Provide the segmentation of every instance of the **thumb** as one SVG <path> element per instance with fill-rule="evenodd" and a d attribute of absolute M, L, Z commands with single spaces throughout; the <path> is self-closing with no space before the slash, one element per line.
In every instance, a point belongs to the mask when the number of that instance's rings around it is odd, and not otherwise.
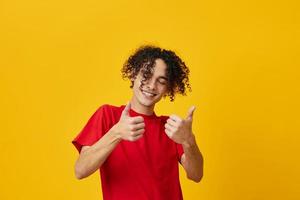
<path fill-rule="evenodd" d="M 196 108 L 195 106 L 191 106 L 189 110 L 188 109 L 188 114 L 186 119 L 192 120 L 193 118 L 193 114 Z"/>
<path fill-rule="evenodd" d="M 122 116 L 129 116 L 129 112 L 131 107 L 131 103 L 129 102 L 128 101 L 123 111 L 122 112 Z"/>

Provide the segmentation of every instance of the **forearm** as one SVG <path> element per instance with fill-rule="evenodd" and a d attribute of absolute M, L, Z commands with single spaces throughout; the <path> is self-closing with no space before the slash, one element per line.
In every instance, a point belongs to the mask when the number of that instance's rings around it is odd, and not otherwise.
<path fill-rule="evenodd" d="M 189 140 L 182 144 L 184 152 L 184 158 L 181 160 L 184 162 L 183 165 L 187 174 L 187 176 L 188 178 L 193 180 L 196 182 L 200 182 L 201 179 L 203 175 L 203 157 L 200 151 L 196 142 L 195 137 L 193 134 L 192 136 Z"/>
<path fill-rule="evenodd" d="M 81 152 L 77 161 L 76 160 L 75 169 L 75 174 L 78 179 L 81 179 L 87 177 L 93 173 L 98 169 L 100 168 L 110 154 L 115 148 L 120 141 L 122 140 L 118 132 L 112 127 L 102 138 L 93 145 Z"/>

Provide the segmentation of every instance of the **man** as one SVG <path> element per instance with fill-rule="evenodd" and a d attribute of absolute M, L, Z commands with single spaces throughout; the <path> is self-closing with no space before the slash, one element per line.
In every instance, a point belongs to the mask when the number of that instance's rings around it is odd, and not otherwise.
<path fill-rule="evenodd" d="M 199 183 L 203 174 L 203 159 L 195 140 L 192 128 L 194 105 L 188 110 L 187 117 L 183 119 L 176 115 L 166 116 L 157 116 L 154 111 L 155 104 L 163 97 L 169 96 L 172 102 L 176 93 L 185 95 L 186 87 L 190 89 L 188 76 L 189 70 L 181 59 L 172 51 L 153 46 L 141 46 L 125 63 L 122 70 L 123 78 L 131 79 L 131 87 L 133 91 L 133 95 L 128 105 L 114 106 L 106 104 L 101 106 L 93 115 L 80 133 L 72 142 L 80 153 L 75 165 L 75 174 L 78 179 L 86 178 L 100 168 L 103 196 L 103 200 L 179 200 L 183 199 L 179 179 L 178 161 L 182 164 L 188 178 Z"/>

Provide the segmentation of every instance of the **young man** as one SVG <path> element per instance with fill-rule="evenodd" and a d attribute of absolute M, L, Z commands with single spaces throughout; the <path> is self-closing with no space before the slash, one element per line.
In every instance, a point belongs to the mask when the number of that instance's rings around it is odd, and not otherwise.
<path fill-rule="evenodd" d="M 72 142 L 80 153 L 75 165 L 75 174 L 78 179 L 86 178 L 100 168 L 103 196 L 103 200 L 183 200 L 179 178 L 178 161 L 186 171 L 187 178 L 197 182 L 201 180 L 203 173 L 203 159 L 196 142 L 192 128 L 194 105 L 188 110 L 187 117 L 183 119 L 176 115 L 166 116 L 157 116 L 154 111 L 155 104 L 163 97 L 169 96 L 172 102 L 176 93 L 185 95 L 186 88 L 190 88 L 188 76 L 189 70 L 181 59 L 172 51 L 153 46 L 141 46 L 125 63 L 122 70 L 123 78 L 131 79 L 131 87 L 133 91 L 133 95 L 128 105 L 114 106 L 106 104 L 101 106 L 93 115 L 80 133 Z"/>

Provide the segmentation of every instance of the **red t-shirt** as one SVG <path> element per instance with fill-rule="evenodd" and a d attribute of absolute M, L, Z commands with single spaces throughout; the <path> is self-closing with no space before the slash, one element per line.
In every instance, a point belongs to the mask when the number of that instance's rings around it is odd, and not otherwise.
<path fill-rule="evenodd" d="M 169 116 L 158 116 L 154 113 L 150 116 L 144 115 L 136 112 L 130 108 L 129 113 L 131 117 L 136 116 L 143 116 L 145 124 L 145 131 L 143 137 L 134 142 L 122 140 L 111 153 L 100 168 L 103 197 L 104 200 L 183 200 L 179 177 L 178 163 L 183 153 L 182 145 L 178 144 L 173 141 L 166 135 L 164 125 Z M 80 133 L 72 142 L 80 153 L 82 146 L 88 145 L 92 145 L 100 139 L 103 135 L 109 131 L 112 126 L 118 122 L 125 105 L 118 107 L 106 104 L 102 106 L 94 113 Z"/>

